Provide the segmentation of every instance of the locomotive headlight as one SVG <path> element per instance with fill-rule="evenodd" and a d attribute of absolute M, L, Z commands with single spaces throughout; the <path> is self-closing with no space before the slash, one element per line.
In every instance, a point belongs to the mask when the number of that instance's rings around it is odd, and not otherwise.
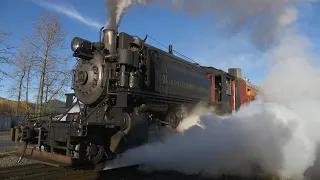
<path fill-rule="evenodd" d="M 72 39 L 71 46 L 72 51 L 76 51 L 80 46 L 81 42 L 81 39 L 77 37 L 76 37 Z"/>
<path fill-rule="evenodd" d="M 72 51 L 80 50 L 84 52 L 91 52 L 93 50 L 93 46 L 91 42 L 87 40 L 77 37 L 76 37 L 72 39 L 71 46 Z"/>

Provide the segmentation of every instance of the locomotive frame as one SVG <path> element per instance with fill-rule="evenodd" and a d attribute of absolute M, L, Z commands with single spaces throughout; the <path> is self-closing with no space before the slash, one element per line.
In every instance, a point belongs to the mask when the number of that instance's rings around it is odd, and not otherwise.
<path fill-rule="evenodd" d="M 259 89 L 249 85 L 241 76 L 241 70 L 237 68 L 230 68 L 228 72 L 211 67 L 200 66 L 173 55 L 171 44 L 168 53 L 146 43 L 147 36 L 143 40 L 123 32 L 118 35 L 115 30 L 101 28 L 99 42 L 92 42 L 76 37 L 72 40 L 71 48 L 74 52 L 73 56 L 78 58 L 77 66 L 74 71 L 73 86 L 75 93 L 67 95 L 67 107 L 72 109 L 73 98 L 77 97 L 77 103 L 83 103 L 84 107 L 77 118 L 65 121 L 52 121 L 28 120 L 24 122 L 14 132 L 12 136 L 20 136 L 25 143 L 24 153 L 28 147 L 41 149 L 53 156 L 56 154 L 71 159 L 72 164 L 76 161 L 92 163 L 94 165 L 101 161 L 114 158 L 126 150 L 149 142 L 152 138 L 150 134 L 150 128 L 155 126 L 165 128 L 175 129 L 183 118 L 188 115 L 188 112 L 200 102 L 204 102 L 209 106 L 214 107 L 215 113 L 220 115 L 236 111 L 242 105 L 255 98 L 247 94 L 248 87 L 256 91 Z M 100 38 L 103 30 L 103 39 Z"/>

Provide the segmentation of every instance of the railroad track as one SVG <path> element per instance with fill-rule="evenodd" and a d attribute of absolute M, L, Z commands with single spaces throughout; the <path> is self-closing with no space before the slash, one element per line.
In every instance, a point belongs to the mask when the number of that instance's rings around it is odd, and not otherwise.
<path fill-rule="evenodd" d="M 226 176 L 219 178 L 204 178 L 200 176 L 196 175 L 186 175 L 175 172 L 160 172 L 144 173 L 137 171 L 137 166 L 132 166 L 108 170 L 102 171 L 105 166 L 105 163 L 98 164 L 95 168 L 85 167 L 79 167 L 63 166 L 59 164 L 53 163 L 49 161 L 39 161 L 39 163 L 33 164 L 22 165 L 0 168 L 0 180 L 21 180 L 19 179 L 28 180 L 70 180 L 97 180 L 101 179 L 108 180 L 161 180 L 165 179 L 170 180 L 182 179 L 187 180 L 249 180 L 278 180 L 280 179 L 270 176 L 262 176 L 258 177 L 246 178 L 234 177 Z"/>
<path fill-rule="evenodd" d="M 75 169 L 67 167 L 58 167 L 46 165 L 41 163 L 37 163 L 37 164 L 15 166 L 3 168 L 0 169 L 0 179 L 10 179 L 21 180 L 19 179 L 28 180 L 46 180 L 57 179 L 84 180 L 89 180 L 96 179 L 99 177 L 99 173 L 97 171 L 89 170 L 83 170 Z"/>
<path fill-rule="evenodd" d="M 13 179 L 21 180 L 19 179 L 28 180 L 49 180 L 53 179 L 60 180 L 58 179 L 85 180 L 90 180 L 103 179 L 114 180 L 127 179 L 131 176 L 135 176 L 137 166 L 130 166 L 119 168 L 103 171 L 105 163 L 98 164 L 94 167 L 88 165 L 80 166 L 71 166 L 57 161 L 35 157 L 30 156 L 26 156 L 23 158 L 35 161 L 38 163 L 32 164 L 18 165 L 7 167 L 0 168 L 0 180 Z M 12 152 L 8 154 L 18 157 L 22 154 L 18 152 Z"/>
<path fill-rule="evenodd" d="M 181 179 L 188 180 L 247 180 L 280 180 L 279 178 L 271 177 L 259 177 L 245 178 L 226 176 L 218 178 L 202 178 L 196 175 L 184 175 L 179 173 L 167 172 L 161 172 L 146 174 L 142 173 L 137 173 L 134 167 L 121 168 L 114 170 L 109 170 L 105 171 L 88 169 L 87 170 L 81 169 L 76 169 L 69 167 L 53 166 L 47 165 L 40 163 L 35 164 L 15 166 L 3 168 L 0 168 L 0 180 L 21 180 L 19 179 L 28 180 L 91 180 L 97 180 L 101 179 L 108 180 L 164 180 L 162 179 L 173 180 Z"/>

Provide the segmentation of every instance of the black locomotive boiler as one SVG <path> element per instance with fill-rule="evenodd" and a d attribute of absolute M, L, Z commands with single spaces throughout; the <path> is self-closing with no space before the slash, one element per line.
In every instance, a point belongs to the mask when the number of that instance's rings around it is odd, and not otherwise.
<path fill-rule="evenodd" d="M 92 42 L 76 37 L 72 40 L 71 48 L 78 60 L 74 71 L 73 84 L 74 95 L 78 101 L 84 105 L 80 112 L 79 117 L 65 121 L 36 121 L 26 120 L 18 129 L 21 133 L 21 139 L 30 147 L 42 148 L 44 152 L 54 155 L 64 156 L 73 160 L 88 161 L 95 164 L 104 159 L 113 158 L 117 154 L 121 153 L 127 149 L 139 146 L 151 140 L 150 127 L 157 126 L 174 129 L 188 112 L 199 102 L 204 102 L 217 108 L 220 113 L 229 113 L 241 106 L 237 85 L 237 74 L 240 69 L 230 69 L 229 73 L 210 67 L 203 67 L 185 60 L 173 55 L 171 45 L 168 52 L 161 50 L 146 43 L 147 38 L 141 39 L 122 32 L 118 34 L 115 30 L 101 28 L 99 42 Z M 68 97 L 67 103 L 71 108 L 72 98 Z"/>

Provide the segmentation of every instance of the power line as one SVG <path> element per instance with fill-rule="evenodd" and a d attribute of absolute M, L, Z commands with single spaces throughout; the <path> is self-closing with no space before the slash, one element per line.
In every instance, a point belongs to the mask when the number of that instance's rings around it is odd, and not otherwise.
<path fill-rule="evenodd" d="M 209 72 L 207 72 L 205 68 L 199 65 L 201 64 L 198 63 L 194 60 L 182 54 L 175 50 L 171 50 L 174 52 L 184 58 L 189 60 L 193 62 L 197 65 L 207 73 L 209 74 Z M 167 49 L 169 47 L 165 45 L 160 42 L 151 36 L 149 35 L 146 36 L 150 38 L 162 46 Z"/>
<path fill-rule="evenodd" d="M 199 65 L 199 63 L 198 63 L 194 60 L 182 54 L 175 50 L 172 51 L 179 55 L 195 63 Z M 149 35 L 147 36 L 162 46 L 167 49 L 169 47 L 165 45 L 160 42 L 151 36 Z"/>

